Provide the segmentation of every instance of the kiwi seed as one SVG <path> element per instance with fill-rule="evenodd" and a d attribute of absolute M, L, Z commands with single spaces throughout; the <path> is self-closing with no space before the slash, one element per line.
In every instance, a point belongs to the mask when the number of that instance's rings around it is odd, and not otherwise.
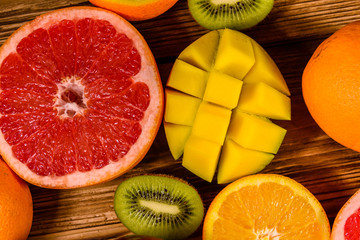
<path fill-rule="evenodd" d="M 136 234 L 157 237 L 163 239 L 183 239 L 189 236 L 198 228 L 202 221 L 204 213 L 204 209 L 202 201 L 197 191 L 192 186 L 181 180 L 173 177 L 160 175 L 145 175 L 130 178 L 121 183 L 118 187 L 115 193 L 114 204 L 115 211 L 119 219 L 128 229 Z"/>
<path fill-rule="evenodd" d="M 188 6 L 191 14 L 198 23 L 205 28 L 212 30 L 225 28 L 229 28 L 239 30 L 243 30 L 254 26 L 263 20 L 270 12 L 274 4 L 274 0 L 188 0 Z"/>

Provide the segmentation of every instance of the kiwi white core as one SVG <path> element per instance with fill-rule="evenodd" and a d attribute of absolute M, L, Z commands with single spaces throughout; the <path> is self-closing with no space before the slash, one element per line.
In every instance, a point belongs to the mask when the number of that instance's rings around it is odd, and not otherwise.
<path fill-rule="evenodd" d="M 180 209 L 176 205 L 172 205 L 164 203 L 162 203 L 151 201 L 143 200 L 139 200 L 139 204 L 144 207 L 146 207 L 150 209 L 154 212 L 159 213 L 167 213 L 176 215 L 176 214 L 180 213 Z"/>
<path fill-rule="evenodd" d="M 235 4 L 240 1 L 238 0 L 210 0 L 211 3 L 215 5 L 226 4 Z"/>

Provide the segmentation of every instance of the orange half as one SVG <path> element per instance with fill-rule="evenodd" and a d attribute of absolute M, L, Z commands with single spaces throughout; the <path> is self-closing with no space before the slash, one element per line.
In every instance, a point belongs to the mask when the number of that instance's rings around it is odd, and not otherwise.
<path fill-rule="evenodd" d="M 317 240 L 328 240 L 330 236 L 330 228 L 327 216 L 321 205 L 315 197 L 303 186 L 297 182 L 285 176 L 270 174 L 259 174 L 245 177 L 238 180 L 230 184 L 221 191 L 214 199 L 209 208 L 204 221 L 203 232 L 203 239 L 207 240 L 212 239 L 234 239 L 263 240 L 267 239 L 298 240 L 310 239 Z"/>
<path fill-rule="evenodd" d="M 130 21 L 139 21 L 154 18 L 160 15 L 172 7 L 178 0 L 135 0 L 137 1 L 131 0 L 90 0 L 91 3 L 97 6 L 111 10 L 118 13 L 126 19 Z"/>

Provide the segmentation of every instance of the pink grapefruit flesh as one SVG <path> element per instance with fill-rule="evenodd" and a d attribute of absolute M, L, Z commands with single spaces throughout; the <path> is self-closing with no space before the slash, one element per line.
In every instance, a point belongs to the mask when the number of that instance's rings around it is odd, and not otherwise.
<path fill-rule="evenodd" d="M 146 42 L 136 29 L 124 19 L 114 13 L 102 9 L 87 7 L 74 7 L 54 11 L 38 17 L 13 33 L 0 49 L 0 153 L 11 168 L 21 177 L 31 183 L 42 187 L 55 188 L 72 188 L 91 185 L 109 180 L 121 175 L 139 163 L 151 146 L 161 123 L 163 107 L 163 90 L 155 60 Z"/>
<path fill-rule="evenodd" d="M 356 191 L 352 197 L 344 204 L 338 213 L 334 221 L 331 236 L 331 240 L 351 240 L 360 239 L 360 190 Z"/>

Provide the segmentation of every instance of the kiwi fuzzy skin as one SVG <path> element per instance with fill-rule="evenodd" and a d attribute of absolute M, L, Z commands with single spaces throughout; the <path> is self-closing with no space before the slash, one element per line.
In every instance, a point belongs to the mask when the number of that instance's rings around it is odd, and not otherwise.
<path fill-rule="evenodd" d="M 202 200 L 196 189 L 185 181 L 179 178 L 162 174 L 152 174 L 150 175 L 141 175 L 130 178 L 120 183 L 115 193 L 114 202 L 114 208 L 117 216 L 124 225 L 131 231 L 136 234 L 159 238 L 166 240 L 175 239 L 184 239 L 197 230 L 201 223 L 205 212 Z M 154 211 L 149 208 L 140 205 L 141 200 L 163 203 L 170 205 L 178 206 L 180 210 L 177 214 L 167 213 L 163 209 L 159 212 Z"/>
<path fill-rule="evenodd" d="M 227 28 L 238 30 L 244 30 L 253 27 L 265 19 L 272 9 L 275 0 L 237 0 L 236 2 L 227 0 L 188 0 L 188 7 L 192 16 L 198 24 L 207 29 L 211 30 Z"/>

